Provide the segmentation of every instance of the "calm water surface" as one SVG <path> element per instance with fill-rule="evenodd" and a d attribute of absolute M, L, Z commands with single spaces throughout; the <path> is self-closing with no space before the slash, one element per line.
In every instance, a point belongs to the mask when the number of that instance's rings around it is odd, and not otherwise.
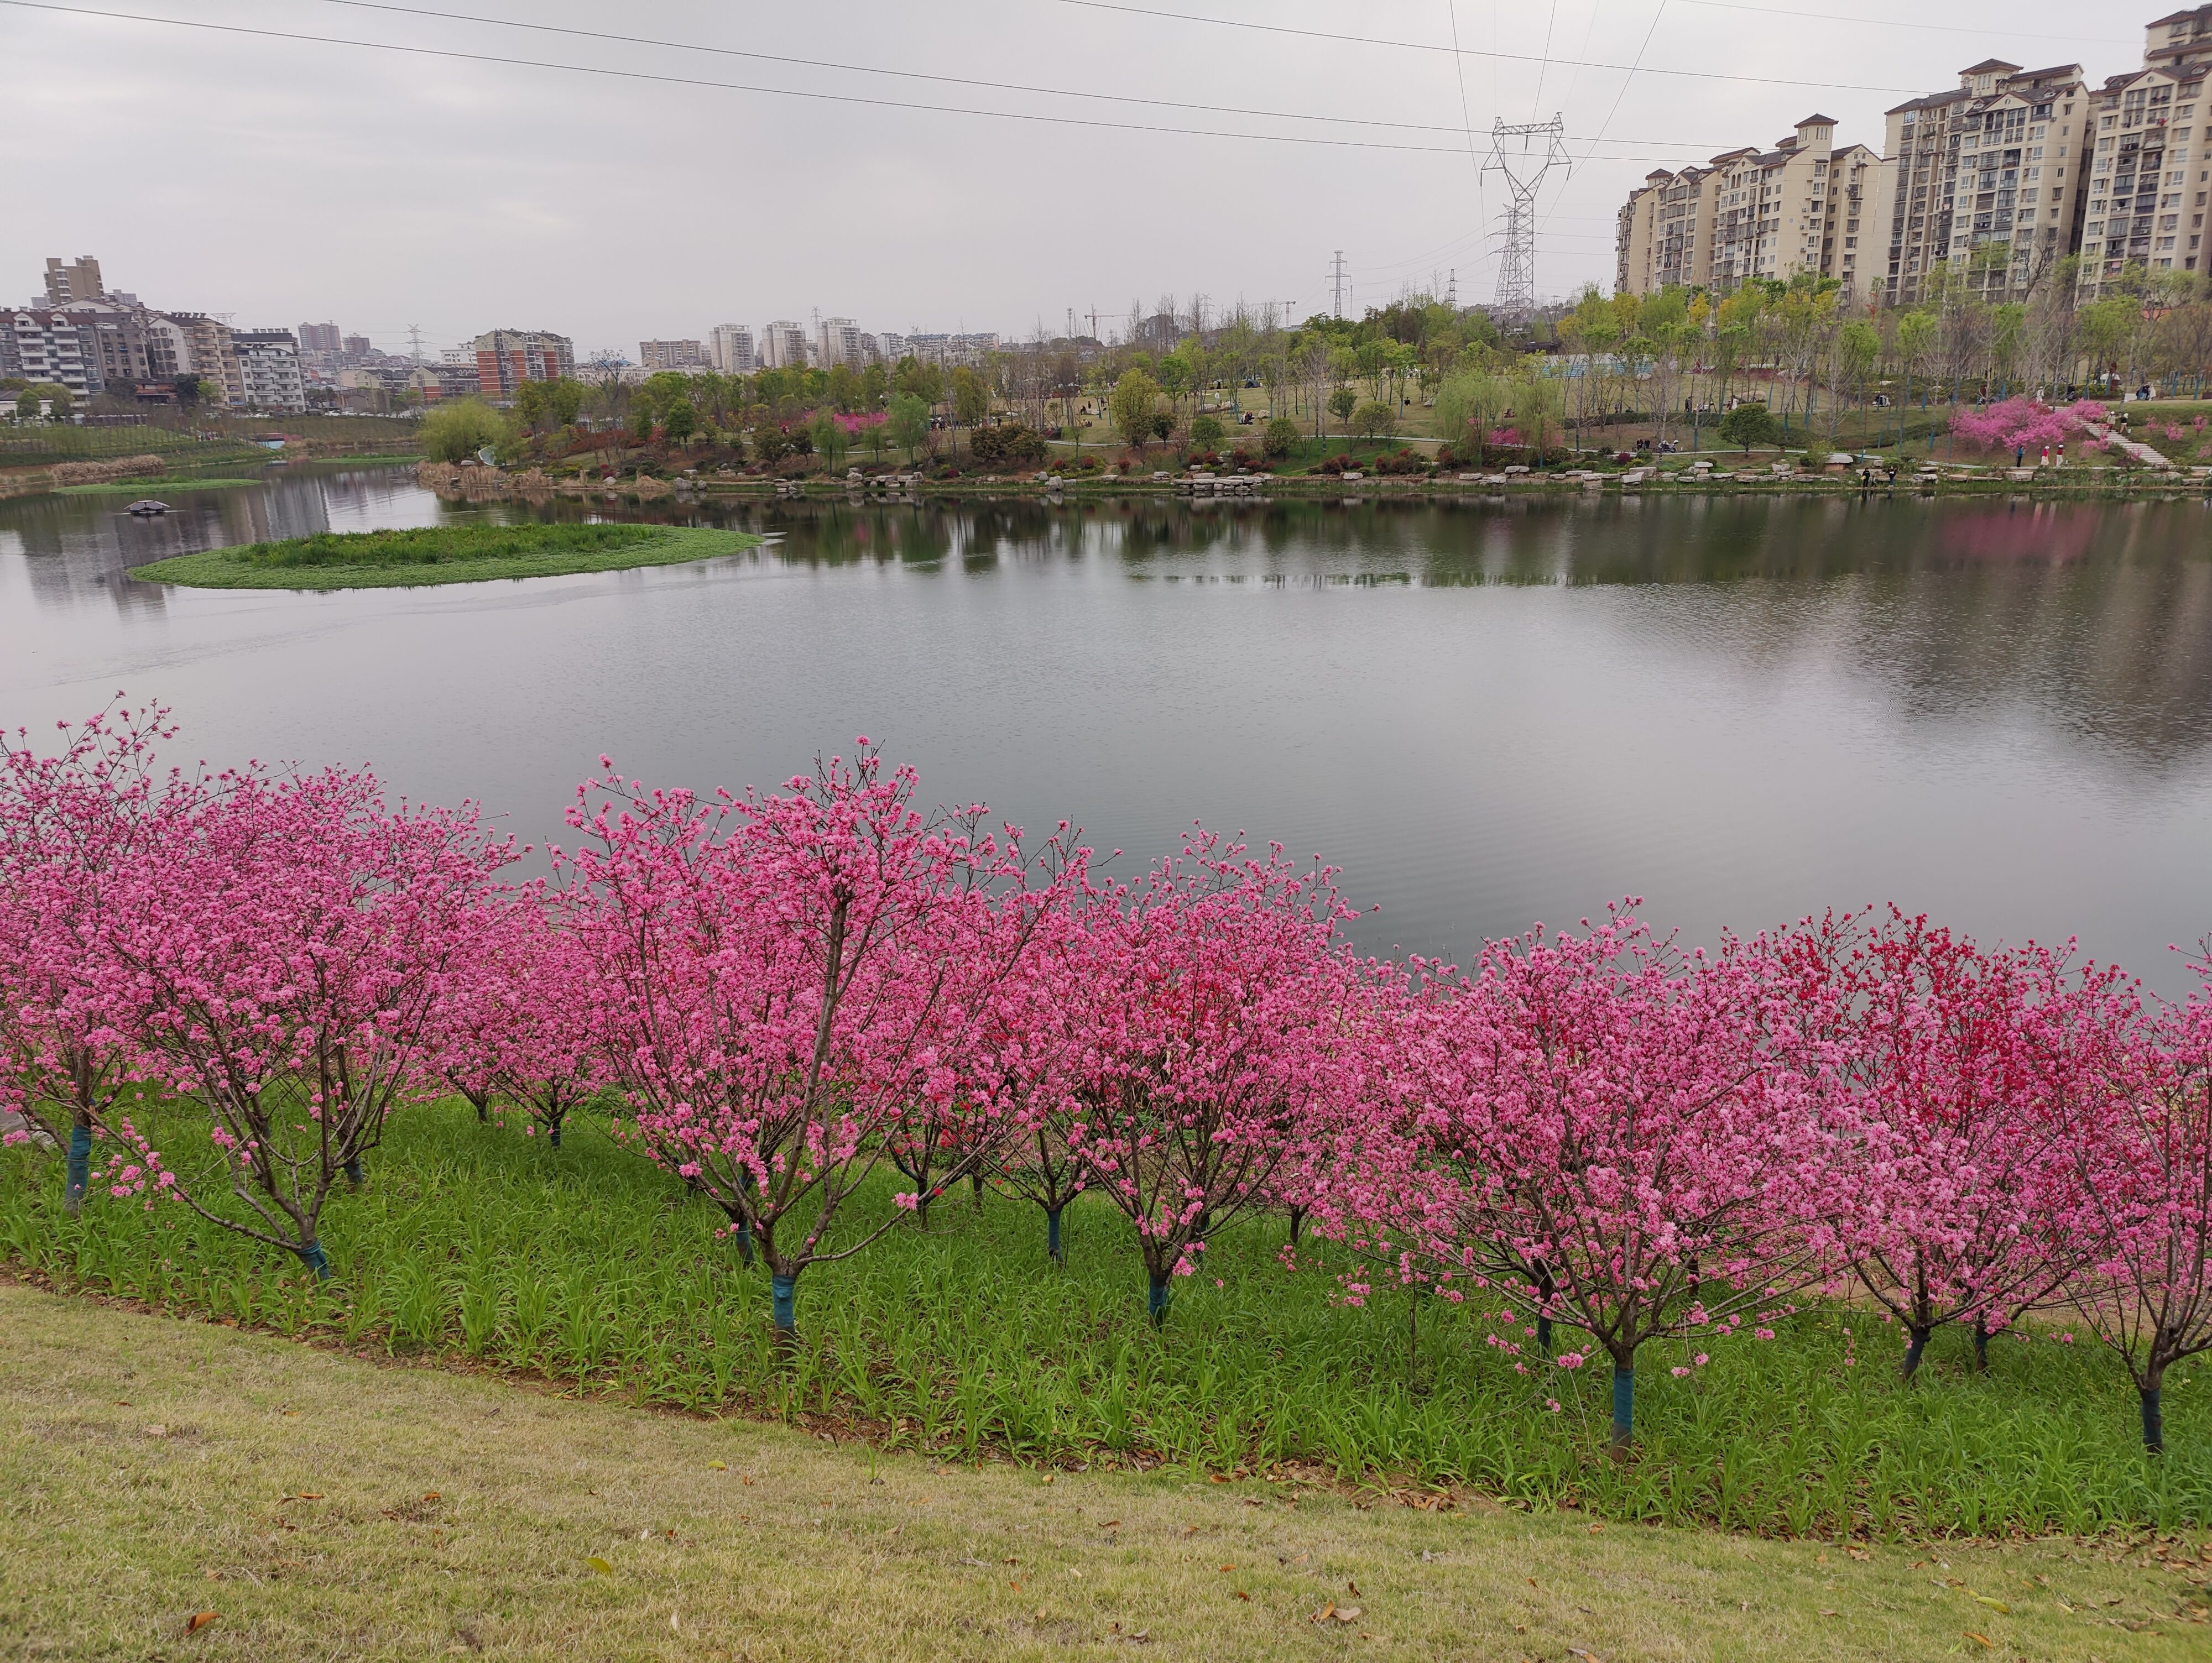
<path fill-rule="evenodd" d="M 2116 506 L 1747 500 L 1185 509 L 1161 504 L 943 508 L 791 505 L 655 513 L 748 525 L 777 539 L 749 556 L 627 574 L 325 596 L 165 589 L 129 578 L 129 567 L 173 553 L 237 541 L 526 511 L 448 508 L 398 470 L 292 472 L 255 491 L 173 495 L 167 519 L 131 521 L 118 499 L 33 499 L 0 505 L 0 714 L 10 726 L 88 713 L 119 689 L 173 704 L 195 756 L 374 763 L 398 792 L 443 800 L 477 796 L 526 837 L 556 835 L 573 787 L 606 751 L 631 775 L 704 786 L 773 783 L 863 731 L 920 767 L 931 798 L 978 799 L 1037 830 L 1066 815 L 1135 868 L 1197 819 L 1341 864 L 1367 944 L 1463 956 L 1483 935 L 1575 920 L 1629 893 L 1693 936 L 1765 925 L 1823 907 L 1894 900 L 1990 937 L 2066 938 L 2175 990 L 2186 982 L 2166 947 L 2212 931 L 2212 510 L 2198 501 Z"/>

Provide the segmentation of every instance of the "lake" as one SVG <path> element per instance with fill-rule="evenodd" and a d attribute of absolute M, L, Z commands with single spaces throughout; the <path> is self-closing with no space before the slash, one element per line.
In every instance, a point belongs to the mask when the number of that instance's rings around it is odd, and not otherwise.
<path fill-rule="evenodd" d="M 1077 505 L 605 507 L 610 516 L 744 525 L 774 540 L 741 557 L 634 573 L 328 596 L 162 589 L 129 578 L 130 567 L 222 543 L 532 511 L 445 506 L 402 470 L 283 469 L 253 490 L 167 494 L 169 517 L 134 522 L 118 496 L 0 502 L 0 719 L 39 728 L 97 709 L 120 689 L 173 706 L 191 756 L 374 763 L 396 792 L 482 801 L 517 833 L 542 843 L 603 751 L 633 777 L 704 786 L 774 784 L 863 732 L 920 769 L 930 800 L 982 800 L 1040 835 L 1064 816 L 1134 871 L 1196 820 L 1340 865 L 1364 944 L 1463 957 L 1483 936 L 1577 921 L 1625 895 L 1692 938 L 1892 899 L 1987 938 L 2066 939 L 2177 992 L 2191 981 L 2166 946 L 2212 931 L 2212 509 L 2201 502 L 2069 503 L 1772 497 L 1187 507 L 1146 499 Z"/>

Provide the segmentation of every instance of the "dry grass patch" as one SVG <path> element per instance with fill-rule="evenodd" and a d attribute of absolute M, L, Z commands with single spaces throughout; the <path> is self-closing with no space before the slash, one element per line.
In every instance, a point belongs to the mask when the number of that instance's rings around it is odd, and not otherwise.
<path fill-rule="evenodd" d="M 1430 1513 L 1265 1483 L 1194 1483 L 1180 1470 L 1143 1477 L 942 1466 L 747 1422 L 694 1419 L 558 1397 L 483 1379 L 380 1364 L 216 1326 L 172 1321 L 0 1284 L 0 1492 L 8 1496 L 8 1552 L 0 1557 L 0 1654 L 10 1658 L 307 1660 L 407 1658 L 1019 1660 L 1133 1654 L 1194 1659 L 1869 1660 L 1950 1656 L 2175 1660 L 2206 1655 L 2209 1562 L 2192 1541 L 1900 1548 L 1778 1542 L 1513 1512 Z"/>

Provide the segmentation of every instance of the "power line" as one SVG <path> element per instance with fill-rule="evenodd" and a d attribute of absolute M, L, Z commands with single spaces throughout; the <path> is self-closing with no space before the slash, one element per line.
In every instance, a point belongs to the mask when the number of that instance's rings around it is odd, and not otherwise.
<path fill-rule="evenodd" d="M 1541 58 L 1534 55 L 1449 46 L 1442 44 L 1347 34 L 1236 19 L 1221 18 L 1135 6 L 1112 0 L 1054 0 L 1054 3 L 1158 19 L 1235 28 L 1346 44 L 1435 53 L 1455 53 L 1526 63 L 1547 63 L 1556 66 L 1620 70 L 1629 67 L 1620 64 Z M 1674 77 L 1724 81 L 1767 86 L 1797 86 L 1825 90 L 1917 94 L 1916 88 L 1891 85 L 1869 85 L 1697 70 L 1649 69 L 1643 73 Z"/>
<path fill-rule="evenodd" d="M 1461 147 L 1198 128 L 945 105 L 721 81 L 704 77 L 537 59 L 496 53 L 371 40 L 55 3 L 51 0 L 0 0 L 0 5 L 62 15 L 183 28 L 237 36 L 348 47 L 400 55 L 603 76 L 647 83 L 754 94 L 788 99 L 1081 128 L 1390 152 L 1457 155 Z M 1356 118 L 1285 114 L 1281 118 L 1340 121 L 1365 125 L 1391 125 L 1457 134 L 1458 128 L 1431 124 L 1364 122 Z M 1622 140 L 1614 143 L 1700 149 L 1713 147 L 1674 140 Z M 1177 106 L 1229 112 L 1227 106 Z"/>
<path fill-rule="evenodd" d="M 1536 118 L 1535 113 L 1540 107 L 1543 86 L 1551 62 L 1551 46 L 1556 24 L 1559 0 L 1551 0 L 1544 45 L 1539 62 L 1539 67 L 1534 92 L 1530 106 L 1532 122 Z"/>
<path fill-rule="evenodd" d="M 428 8 L 390 3 L 386 0 L 320 0 L 324 3 L 359 9 L 614 43 L 700 53 L 793 66 L 1054 97 L 1130 104 L 1162 108 L 1420 131 L 1456 132 L 1450 125 L 1209 104 L 886 68 L 818 58 L 732 48 L 699 41 L 672 39 L 499 18 Z"/>
<path fill-rule="evenodd" d="M 52 3 L 48 0 L 0 0 L 0 3 L 16 9 L 178 27 L 231 35 L 350 47 L 407 56 L 544 70 L 658 84 L 738 92 L 799 100 L 1084 128 L 1393 152 L 1458 155 L 1458 146 L 1430 146 L 1369 140 L 1224 130 L 942 105 L 712 80 L 703 77 L 533 59 L 494 53 L 375 41 Z"/>

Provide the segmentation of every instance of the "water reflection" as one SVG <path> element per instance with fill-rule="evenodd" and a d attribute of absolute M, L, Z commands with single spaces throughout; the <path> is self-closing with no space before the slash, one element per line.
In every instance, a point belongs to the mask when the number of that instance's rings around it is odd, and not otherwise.
<path fill-rule="evenodd" d="M 174 702 L 204 754 L 374 760 L 412 794 L 485 797 L 529 837 L 557 834 L 568 786 L 608 750 L 635 773 L 700 784 L 764 782 L 866 731 L 921 764 L 930 788 L 982 798 L 1034 825 L 1068 814 L 1135 861 L 1166 847 L 1194 814 L 1342 861 L 1374 944 L 1461 954 L 1476 936 L 1585 913 L 1631 890 L 1693 931 L 1767 922 L 1817 906 L 1897 897 L 1989 934 L 2068 936 L 2175 985 L 2163 945 L 2212 928 L 2212 512 L 2197 501 L 2104 504 L 1759 498 L 1183 505 L 1149 499 L 1047 502 L 446 505 L 398 470 L 301 470 L 240 493 L 174 493 L 167 519 L 134 522 L 112 497 L 0 503 L 0 719 L 79 714 L 121 686 Z M 318 530 L 536 515 L 741 525 L 771 534 L 763 550 L 720 561 L 603 576 L 325 596 L 162 590 L 127 571 L 175 552 Z"/>

